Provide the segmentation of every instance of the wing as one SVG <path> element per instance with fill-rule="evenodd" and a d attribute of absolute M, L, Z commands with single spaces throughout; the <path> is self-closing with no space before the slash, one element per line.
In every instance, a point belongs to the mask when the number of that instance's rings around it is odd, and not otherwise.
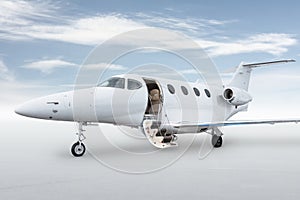
<path fill-rule="evenodd" d="M 271 124 L 271 125 L 279 123 L 296 123 L 300 122 L 300 119 L 284 119 L 280 120 L 244 120 L 238 121 L 232 120 L 217 122 L 196 123 L 188 123 L 172 124 L 170 125 L 177 129 L 183 129 L 198 130 L 217 127 L 231 126 L 246 125 L 265 124 Z"/>

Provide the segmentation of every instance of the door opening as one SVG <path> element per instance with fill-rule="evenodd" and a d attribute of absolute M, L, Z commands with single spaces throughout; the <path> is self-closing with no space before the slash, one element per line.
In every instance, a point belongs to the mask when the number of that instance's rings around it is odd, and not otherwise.
<path fill-rule="evenodd" d="M 157 118 L 161 112 L 162 111 L 163 99 L 162 91 L 158 82 L 152 79 L 143 78 L 146 84 L 148 92 L 148 102 L 147 107 L 145 112 L 145 116 L 154 116 Z"/>
<path fill-rule="evenodd" d="M 167 116 L 162 117 L 164 112 L 163 111 L 163 91 L 160 84 L 156 81 L 152 79 L 143 78 L 146 84 L 148 92 L 148 104 L 145 112 L 143 124 L 142 125 L 144 133 L 151 144 L 159 148 L 165 148 L 178 145 L 174 142 L 177 137 L 162 126 L 168 122 Z"/>

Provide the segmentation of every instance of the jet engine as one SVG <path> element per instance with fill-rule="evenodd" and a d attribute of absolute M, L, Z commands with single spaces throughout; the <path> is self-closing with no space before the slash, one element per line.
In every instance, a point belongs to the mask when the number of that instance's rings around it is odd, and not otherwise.
<path fill-rule="evenodd" d="M 237 88 L 233 87 L 229 87 L 224 89 L 222 96 L 228 103 L 235 106 L 239 106 L 244 105 L 253 100 L 252 99 L 252 98 L 248 92 L 242 89 Z"/>

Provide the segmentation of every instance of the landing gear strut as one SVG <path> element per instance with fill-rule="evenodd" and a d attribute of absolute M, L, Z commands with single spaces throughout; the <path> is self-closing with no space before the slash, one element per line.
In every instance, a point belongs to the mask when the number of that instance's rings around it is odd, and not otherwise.
<path fill-rule="evenodd" d="M 223 141 L 222 136 L 223 135 L 221 131 L 218 129 L 213 129 L 212 132 L 212 139 L 211 141 L 214 148 L 218 148 L 222 146 Z"/>
<path fill-rule="evenodd" d="M 83 130 L 82 126 L 85 125 L 83 122 L 79 122 L 78 133 L 76 133 L 78 136 L 78 141 L 73 144 L 71 148 L 71 152 L 73 156 L 78 157 L 80 157 L 84 155 L 86 148 L 82 141 L 86 139 L 86 138 L 83 134 L 83 132 L 86 130 Z"/>

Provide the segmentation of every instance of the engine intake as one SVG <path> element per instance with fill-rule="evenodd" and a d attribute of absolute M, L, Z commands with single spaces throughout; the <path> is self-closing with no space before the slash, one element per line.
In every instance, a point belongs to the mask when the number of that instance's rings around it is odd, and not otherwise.
<path fill-rule="evenodd" d="M 223 99 L 227 101 L 230 104 L 236 106 L 244 105 L 253 100 L 250 94 L 246 91 L 245 90 L 233 87 L 228 87 L 230 88 L 225 88 L 222 95 Z"/>

